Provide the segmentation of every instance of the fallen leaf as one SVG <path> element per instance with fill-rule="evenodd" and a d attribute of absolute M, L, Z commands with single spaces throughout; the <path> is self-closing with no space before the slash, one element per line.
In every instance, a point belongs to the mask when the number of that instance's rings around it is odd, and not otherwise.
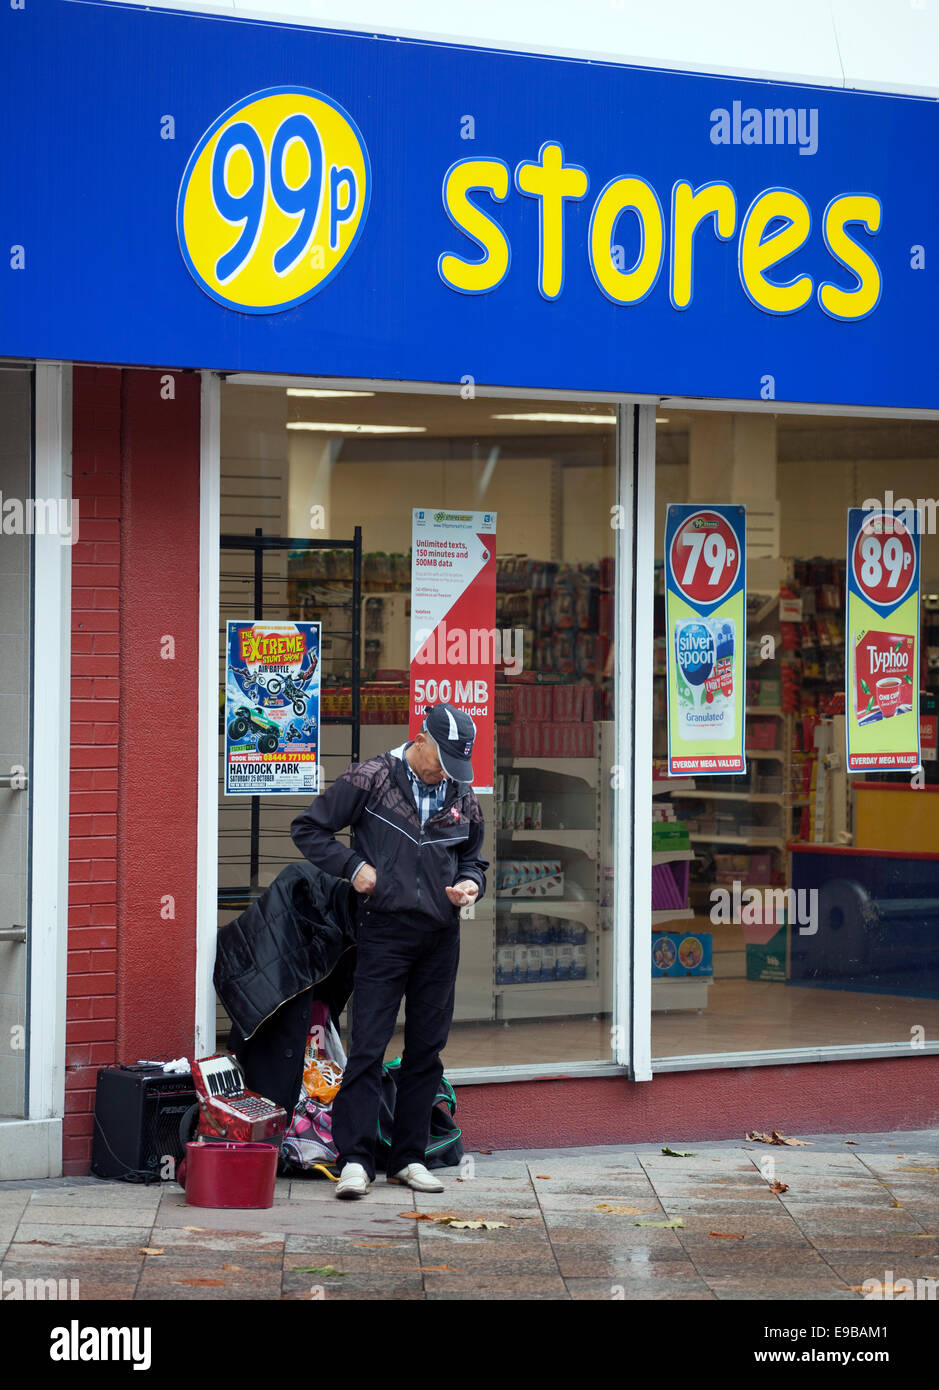
<path fill-rule="evenodd" d="M 188 1225 L 181 1228 L 183 1230 L 194 1232 L 202 1232 L 209 1228 L 203 1228 L 196 1226 L 192 1226 Z"/>
<path fill-rule="evenodd" d="M 902 1204 L 899 1200 L 894 1200 L 889 1204 L 893 1208 L 898 1208 L 902 1209 Z"/>
<path fill-rule="evenodd" d="M 642 1227 L 646 1227 L 670 1229 L 674 1229 L 683 1227 L 683 1218 L 673 1218 L 666 1221 L 636 1221 L 632 1224 Z"/>
<path fill-rule="evenodd" d="M 778 1131 L 774 1130 L 768 1135 L 760 1132 L 746 1132 L 745 1140 L 774 1145 L 799 1146 L 813 1146 L 812 1141 L 807 1141 L 785 1136 Z"/>
<path fill-rule="evenodd" d="M 457 1218 L 455 1213 L 445 1213 L 439 1214 L 410 1211 L 396 1213 L 399 1217 L 412 1219 L 420 1221 L 441 1222 L 446 1222 Z"/>
<path fill-rule="evenodd" d="M 880 1291 L 879 1296 L 888 1297 L 897 1293 L 901 1295 L 909 1296 L 909 1283 L 905 1284 L 898 1284 L 888 1283 L 882 1284 L 878 1281 L 873 1281 L 875 1284 L 875 1289 Z M 847 1286 L 852 1290 L 860 1293 L 867 1294 L 871 1292 L 870 1286 L 867 1287 L 863 1286 Z"/>
<path fill-rule="evenodd" d="M 536 1179 L 541 1180 L 550 1180 L 550 1175 L 535 1175 Z"/>
<path fill-rule="evenodd" d="M 849 1145 L 858 1146 L 859 1141 L 845 1140 L 844 1142 Z"/>
<path fill-rule="evenodd" d="M 770 1190 L 778 1195 L 789 1190 L 789 1185 L 775 1179 L 769 1186 Z"/>
<path fill-rule="evenodd" d="M 147 1255 L 161 1255 L 165 1252 L 163 1248 L 140 1247 L 139 1249 L 140 1253 Z"/>
<path fill-rule="evenodd" d="M 697 1156 L 694 1152 L 676 1151 L 668 1147 L 662 1147 L 661 1152 L 665 1155 L 669 1156 L 682 1157 Z"/>
<path fill-rule="evenodd" d="M 492 1154 L 494 1150 L 484 1148 L 474 1151 L 483 1154 Z"/>
<path fill-rule="evenodd" d="M 646 1212 L 645 1209 L 629 1206 L 614 1205 L 607 1203 L 601 1203 L 596 1205 L 595 1210 L 601 1211 L 606 1213 L 630 1215 L 635 1215 L 652 1214 Z"/>
<path fill-rule="evenodd" d="M 422 1272 L 460 1272 L 457 1268 L 444 1264 L 445 1265 L 433 1266 L 423 1266 L 419 1267 Z"/>
<path fill-rule="evenodd" d="M 175 1281 L 181 1284 L 193 1286 L 201 1286 L 224 1287 L 227 1281 L 205 1278 L 185 1278 Z"/>
<path fill-rule="evenodd" d="M 345 1273 L 330 1265 L 322 1267 L 293 1267 L 293 1272 L 316 1275 L 322 1277 L 345 1277 Z"/>
<path fill-rule="evenodd" d="M 480 1220 L 470 1221 L 450 1220 L 448 1223 L 452 1229 L 483 1229 L 490 1230 L 500 1228 L 509 1229 L 507 1223 L 492 1221 Z"/>
<path fill-rule="evenodd" d="M 724 1233 L 711 1231 L 707 1233 L 710 1237 L 724 1239 L 744 1239 L 746 1234 Z"/>
<path fill-rule="evenodd" d="M 235 1271 L 243 1271 L 243 1267 L 236 1265 L 227 1264 L 223 1264 L 222 1267 L 224 1270 Z"/>

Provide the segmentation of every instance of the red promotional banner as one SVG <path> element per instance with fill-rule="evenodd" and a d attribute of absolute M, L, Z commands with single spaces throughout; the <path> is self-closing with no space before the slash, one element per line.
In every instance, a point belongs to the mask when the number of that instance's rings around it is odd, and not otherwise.
<path fill-rule="evenodd" d="M 412 533 L 411 640 L 409 735 L 412 739 L 421 728 L 427 707 L 445 702 L 470 714 L 477 729 L 473 758 L 475 792 L 492 793 L 494 768 L 494 671 L 500 635 L 495 628 L 496 570 L 496 513 L 474 512 L 414 509 Z"/>

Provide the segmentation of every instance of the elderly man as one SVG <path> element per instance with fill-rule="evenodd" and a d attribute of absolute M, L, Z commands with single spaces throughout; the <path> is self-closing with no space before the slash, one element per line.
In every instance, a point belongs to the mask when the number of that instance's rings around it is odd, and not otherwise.
<path fill-rule="evenodd" d="M 296 845 L 314 865 L 348 880 L 361 896 L 357 930 L 353 1026 L 347 1067 L 331 1113 L 341 1172 L 336 1197 L 364 1196 L 375 1177 L 375 1154 L 383 1056 L 394 1029 L 402 997 L 406 1000 L 405 1043 L 400 1071 L 387 1179 L 422 1191 L 441 1192 L 444 1187 L 424 1166 L 432 1109 L 443 1069 L 440 1059 L 451 1025 L 459 951 L 460 908 L 483 894 L 488 862 L 480 857 L 485 825 L 473 788 L 471 759 L 476 730 L 471 717 L 445 703 L 428 708 L 422 730 L 413 741 L 348 769 L 293 822 L 290 832 Z M 337 842 L 334 834 L 348 826 L 352 829 L 352 850 Z"/>

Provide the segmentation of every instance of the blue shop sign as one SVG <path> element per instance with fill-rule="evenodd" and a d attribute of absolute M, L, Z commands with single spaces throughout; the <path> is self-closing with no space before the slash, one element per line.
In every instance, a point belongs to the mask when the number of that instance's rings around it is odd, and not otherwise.
<path fill-rule="evenodd" d="M 0 355 L 415 381 L 921 408 L 939 408 L 938 289 L 927 255 L 939 220 L 939 185 L 928 174 L 928 154 L 939 147 L 939 108 L 934 101 L 685 74 L 70 0 L 26 0 L 0 10 L 0 62 L 9 122 L 0 154 Z"/>

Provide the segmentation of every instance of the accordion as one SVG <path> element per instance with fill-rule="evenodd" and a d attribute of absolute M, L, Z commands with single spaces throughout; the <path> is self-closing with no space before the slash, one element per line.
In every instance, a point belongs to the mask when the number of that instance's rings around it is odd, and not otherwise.
<path fill-rule="evenodd" d="M 218 1054 L 192 1062 L 192 1079 L 199 1107 L 199 1118 L 196 1139 L 235 1142 L 264 1142 L 279 1143 L 285 1132 L 290 1118 L 282 1107 L 246 1088 L 244 1075 L 237 1059 L 229 1055 Z"/>

